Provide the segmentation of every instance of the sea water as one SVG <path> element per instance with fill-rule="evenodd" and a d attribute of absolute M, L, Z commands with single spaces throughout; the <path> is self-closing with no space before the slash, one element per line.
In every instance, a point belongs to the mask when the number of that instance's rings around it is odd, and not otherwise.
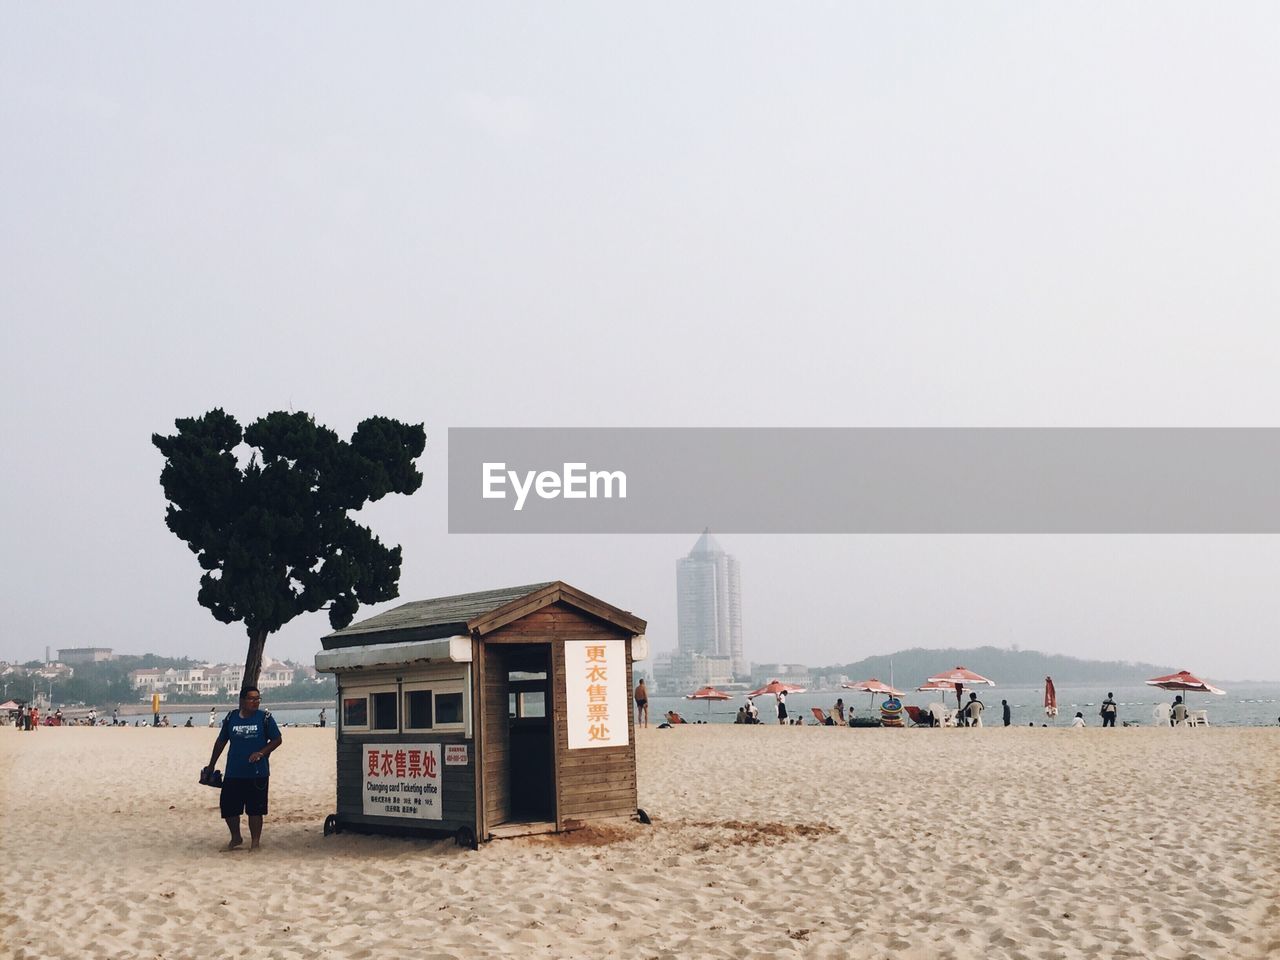
<path fill-rule="evenodd" d="M 1055 719 L 1044 715 L 1042 686 L 980 686 L 972 689 L 984 703 L 984 725 L 1001 725 L 1001 700 L 1007 699 L 1012 707 L 1012 724 L 1020 726 L 1035 725 L 1068 726 L 1077 711 L 1083 713 L 1087 727 L 1101 726 L 1100 704 L 1110 690 L 1118 703 L 1118 725 L 1126 721 L 1142 726 L 1154 725 L 1153 709 L 1157 703 L 1171 704 L 1176 693 L 1148 686 L 1127 684 L 1108 687 L 1064 685 L 1057 688 L 1059 714 Z M 1207 709 L 1211 726 L 1273 726 L 1280 723 L 1280 683 L 1228 684 L 1225 697 L 1190 691 L 1182 694 L 1190 710 Z M 745 702 L 745 693 L 737 693 L 728 701 L 693 701 L 680 697 L 650 697 L 650 726 L 660 723 L 667 710 L 674 710 L 690 722 L 734 723 L 737 707 Z M 812 721 L 811 706 L 829 711 L 839 697 L 859 717 L 877 717 L 883 697 L 847 690 L 795 693 L 787 696 L 788 714 Z M 274 710 L 270 711 L 281 726 L 318 726 L 319 708 Z M 940 691 L 909 692 L 902 702 L 922 707 L 945 700 Z M 181 727 L 190 715 L 194 727 L 208 727 L 208 710 L 203 712 L 168 714 L 171 725 Z M 755 698 L 762 722 L 776 723 L 775 699 L 771 694 Z M 326 708 L 327 726 L 333 727 L 335 708 Z M 957 703 L 953 692 L 945 697 L 946 707 L 954 709 Z M 136 719 L 150 723 L 150 715 L 127 717 L 130 726 Z M 221 708 L 216 715 L 219 723 L 227 711 Z M 969 687 L 963 697 L 968 700 Z"/>
<path fill-rule="evenodd" d="M 965 689 L 963 699 L 968 702 L 970 692 L 976 692 L 984 705 L 983 724 L 989 727 L 1002 724 L 1002 700 L 1008 700 L 1012 710 L 1012 725 L 1035 725 L 1069 726 L 1076 712 L 1083 713 L 1087 727 L 1101 726 L 1100 706 L 1109 691 L 1113 693 L 1118 705 L 1117 726 L 1126 721 L 1142 726 L 1154 725 L 1153 711 L 1157 703 L 1170 704 L 1179 692 L 1191 710 L 1207 709 L 1211 726 L 1274 726 L 1280 723 L 1280 683 L 1228 684 L 1225 697 L 1195 692 L 1166 691 L 1145 685 L 1083 686 L 1057 686 L 1058 717 L 1046 718 L 1043 706 L 1043 686 L 981 686 Z M 727 701 L 694 701 L 679 697 L 650 697 L 650 726 L 660 723 L 667 710 L 674 710 L 689 722 L 733 723 L 739 706 L 745 703 L 745 693 L 737 693 Z M 838 697 L 843 699 L 847 717 L 850 706 L 857 717 L 878 717 L 883 696 L 848 690 L 831 690 L 787 695 L 788 716 L 800 716 L 807 723 L 813 720 L 812 706 L 829 712 Z M 930 703 L 943 702 L 950 710 L 956 707 L 955 693 L 911 692 L 902 697 L 903 703 L 927 708 Z M 776 701 L 772 695 L 762 695 L 755 700 L 761 722 L 776 723 Z"/>

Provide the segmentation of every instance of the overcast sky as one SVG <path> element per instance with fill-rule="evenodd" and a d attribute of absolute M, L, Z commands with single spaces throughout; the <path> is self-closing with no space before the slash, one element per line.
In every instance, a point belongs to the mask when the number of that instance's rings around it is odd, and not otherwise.
<path fill-rule="evenodd" d="M 4 535 L 0 658 L 26 660 L 65 645 L 241 660 L 246 636 L 196 605 L 198 564 L 166 527 L 152 433 L 220 405 L 246 423 L 272 409 L 306 410 L 344 435 L 372 413 L 427 424 L 424 489 L 364 511 L 375 533 L 404 547 L 404 600 L 559 577 L 648 619 L 654 649 L 675 646 L 675 563 L 697 536 L 448 536 L 445 522 L 446 429 L 451 426 L 1280 426 L 1280 182 L 1279 7 L 1271 3 L 771 4 L 340 5 L 7 4 L 0 40 L 2 386 Z M 1280 679 L 1280 537 L 748 537 L 719 537 L 742 562 L 746 655 L 751 660 L 847 661 L 912 645 L 1012 645 L 1080 656 L 1149 660 L 1223 679 Z M 328 620 L 305 615 L 269 641 L 268 654 L 310 660 Z"/>

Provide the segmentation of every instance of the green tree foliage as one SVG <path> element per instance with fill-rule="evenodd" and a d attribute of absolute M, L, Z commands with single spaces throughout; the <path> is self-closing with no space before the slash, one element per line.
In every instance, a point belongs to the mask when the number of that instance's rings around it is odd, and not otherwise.
<path fill-rule="evenodd" d="M 171 436 L 153 435 L 152 441 L 166 459 L 159 479 L 168 501 L 166 524 L 195 554 L 203 571 L 197 600 L 222 623 L 242 622 L 250 639 L 245 667 L 245 685 L 257 684 L 266 638 L 299 614 L 327 608 L 334 629 L 349 625 L 360 605 L 377 603 L 397 597 L 402 548 L 385 546 L 366 527 L 356 524 L 347 514 L 392 493 L 412 494 L 423 481 L 414 463 L 425 448 L 425 428 L 377 416 L 361 422 L 348 443 L 305 413 L 273 412 L 245 428 L 220 408 L 198 417 L 176 420 L 177 433 Z M 235 451 L 245 443 L 254 451 L 242 467 Z"/>
<path fill-rule="evenodd" d="M 141 656 L 127 655 L 117 656 L 111 660 L 75 665 L 72 677 L 55 679 L 52 684 L 54 703 L 67 705 L 78 703 L 102 707 L 123 703 L 137 702 L 143 695 L 131 687 L 128 675 L 131 670 L 149 668 L 169 668 L 186 669 L 197 665 L 196 661 L 185 658 L 169 658 L 151 654 Z M 36 688 L 40 689 L 48 685 L 46 680 L 36 680 Z"/>

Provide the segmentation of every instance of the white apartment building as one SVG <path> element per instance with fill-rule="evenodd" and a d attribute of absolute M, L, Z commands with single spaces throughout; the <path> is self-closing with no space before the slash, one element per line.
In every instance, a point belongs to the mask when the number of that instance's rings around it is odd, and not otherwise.
<path fill-rule="evenodd" d="M 129 675 L 133 688 L 143 693 L 160 693 L 196 695 L 238 694 L 243 682 L 244 672 L 243 665 L 221 664 L 207 664 L 187 669 L 167 668 L 150 668 L 131 671 Z M 259 675 L 258 686 L 263 690 L 286 686 L 294 681 L 295 669 L 279 660 L 265 660 Z"/>

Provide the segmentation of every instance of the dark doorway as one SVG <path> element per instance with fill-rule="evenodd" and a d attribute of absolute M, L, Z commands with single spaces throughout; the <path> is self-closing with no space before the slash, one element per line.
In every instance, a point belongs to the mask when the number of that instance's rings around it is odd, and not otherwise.
<path fill-rule="evenodd" d="M 509 735 L 511 821 L 555 821 L 554 756 L 552 736 L 552 695 L 550 645 L 545 644 L 523 644 L 504 647 Z"/>

